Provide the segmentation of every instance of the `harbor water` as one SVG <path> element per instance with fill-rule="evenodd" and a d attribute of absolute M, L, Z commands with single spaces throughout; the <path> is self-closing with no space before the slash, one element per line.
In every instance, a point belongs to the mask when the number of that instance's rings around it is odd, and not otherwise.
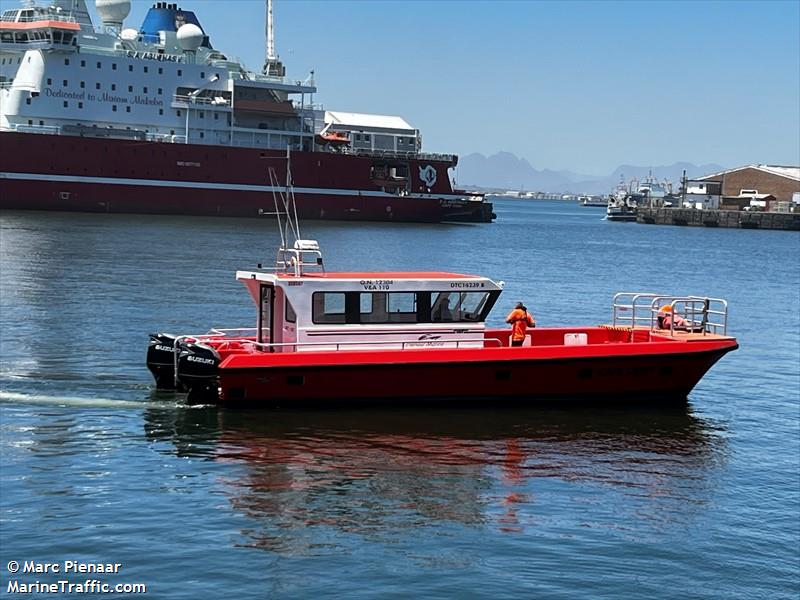
<path fill-rule="evenodd" d="M 102 581 L 108 583 L 144 583 L 150 598 L 446 597 L 495 598 L 797 598 L 800 591 L 800 238 L 795 232 L 668 227 L 605 222 L 603 209 L 558 202 L 495 199 L 496 224 L 433 225 L 309 222 L 302 224 L 304 237 L 319 240 L 331 270 L 437 270 L 478 273 L 506 283 L 490 324 L 499 326 L 516 301 L 524 301 L 541 325 L 607 323 L 615 291 L 648 291 L 721 297 L 730 301 L 730 330 L 742 347 L 719 361 L 681 406 L 549 407 L 420 410 L 238 411 L 186 406 L 182 396 L 155 392 L 143 359 L 150 331 L 201 332 L 211 327 L 253 327 L 256 311 L 233 271 L 273 261 L 278 231 L 268 220 L 7 212 L 0 214 L 0 595 L 7 595 L 9 582 Z M 9 573 L 10 562 L 61 563 L 120 563 L 116 574 Z"/>

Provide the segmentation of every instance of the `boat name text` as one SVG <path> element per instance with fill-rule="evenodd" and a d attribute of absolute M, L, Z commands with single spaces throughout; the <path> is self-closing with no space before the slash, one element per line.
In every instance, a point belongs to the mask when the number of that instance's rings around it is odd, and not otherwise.
<path fill-rule="evenodd" d="M 104 92 L 101 94 L 94 94 L 86 91 L 76 92 L 67 91 L 45 87 L 44 92 L 46 97 L 59 98 L 69 100 L 87 101 L 103 103 L 109 103 L 139 105 L 164 107 L 164 101 L 156 96 L 144 96 L 140 95 L 130 96 L 122 96 L 114 95 Z"/>
<path fill-rule="evenodd" d="M 481 282 L 452 282 L 450 285 L 451 288 L 482 288 L 486 285 Z"/>
<path fill-rule="evenodd" d="M 378 291 L 389 290 L 391 285 L 395 284 L 393 280 L 382 280 L 361 280 L 360 283 L 365 290 L 370 291 Z"/>
<path fill-rule="evenodd" d="M 143 51 L 137 51 L 129 50 L 126 55 L 130 58 L 151 60 L 173 62 L 183 62 L 182 57 L 177 55 L 165 54 L 155 52 Z"/>

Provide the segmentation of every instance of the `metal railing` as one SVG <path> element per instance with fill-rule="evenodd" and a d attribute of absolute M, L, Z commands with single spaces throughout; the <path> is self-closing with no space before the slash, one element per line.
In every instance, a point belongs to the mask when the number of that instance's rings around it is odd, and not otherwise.
<path fill-rule="evenodd" d="M 200 105 L 204 107 L 215 107 L 230 108 L 231 105 L 230 100 L 222 96 L 196 96 L 175 94 L 173 97 L 173 103 L 182 105 L 183 106 L 189 106 Z"/>
<path fill-rule="evenodd" d="M 347 147 L 342 149 L 339 153 L 360 156 L 365 156 L 382 158 L 401 159 L 435 160 L 440 161 L 454 161 L 457 157 L 452 154 L 424 153 L 420 152 L 404 152 L 392 150 L 370 149 L 362 149 Z"/>
<path fill-rule="evenodd" d="M 378 346 L 391 348 L 396 347 L 402 350 L 415 349 L 453 348 L 461 349 L 464 344 L 481 344 L 481 348 L 488 342 L 491 346 L 503 347 L 502 341 L 497 338 L 475 338 L 473 339 L 443 340 L 374 340 L 338 342 L 334 341 L 320 342 L 298 342 L 266 343 L 252 342 L 253 347 L 268 350 L 274 348 L 294 347 L 292 348 L 309 347 L 337 350 L 351 350 L 368 349 Z M 469 347 L 475 349 L 474 345 Z"/>
<path fill-rule="evenodd" d="M 243 342 L 254 349 L 269 352 L 275 349 L 286 348 L 293 348 L 295 352 L 300 348 L 313 348 L 338 351 L 368 349 L 379 347 L 390 349 L 398 348 L 402 350 L 418 349 L 434 349 L 447 348 L 464 349 L 466 344 L 473 344 L 467 348 L 483 347 L 487 345 L 495 347 L 505 347 L 500 339 L 492 337 L 475 338 L 452 340 L 387 340 L 353 341 L 338 342 L 334 341 L 320 342 L 259 342 L 255 340 L 258 328 L 212 328 L 208 332 L 200 334 L 187 334 L 176 336 L 173 342 L 173 369 L 174 383 L 177 387 L 179 383 L 178 365 L 181 346 L 185 343 L 191 343 L 202 344 L 209 341 L 217 342 L 226 340 Z M 252 332 L 254 336 L 247 336 L 237 335 L 245 332 Z M 269 328 L 261 330 L 269 336 Z M 219 349 L 219 345 L 215 344 L 215 348 Z"/>
<path fill-rule="evenodd" d="M 634 292 L 625 292 L 614 295 L 612 307 L 612 326 L 643 326 L 653 330 L 661 330 L 658 317 L 664 307 L 670 305 L 674 316 L 669 321 L 669 329 L 671 336 L 676 331 L 688 331 L 705 334 L 710 333 L 727 335 L 728 305 L 725 299 L 695 296 L 675 296 L 659 294 Z M 682 325 L 676 324 L 677 320 L 674 315 L 685 321 Z"/>
<path fill-rule="evenodd" d="M 8 131 L 26 133 L 35 133 L 42 134 L 57 135 L 61 133 L 61 128 L 58 126 L 22 125 L 18 124 L 10 127 L 4 127 L 0 128 L 0 131 Z"/>
<path fill-rule="evenodd" d="M 647 310 L 651 305 L 654 299 L 660 297 L 660 294 L 639 292 L 622 292 L 615 295 L 613 299 L 612 308 L 612 326 L 627 326 L 631 327 L 651 325 L 651 319 Z"/>
<path fill-rule="evenodd" d="M 26 15 L 17 17 L 16 11 L 14 15 L 6 15 L 0 16 L 0 21 L 5 22 L 31 22 L 51 20 L 62 22 L 68 22 L 72 23 L 76 22 L 75 18 L 71 15 L 61 14 L 63 13 L 49 12 L 45 13 L 39 12 L 33 15 Z"/>

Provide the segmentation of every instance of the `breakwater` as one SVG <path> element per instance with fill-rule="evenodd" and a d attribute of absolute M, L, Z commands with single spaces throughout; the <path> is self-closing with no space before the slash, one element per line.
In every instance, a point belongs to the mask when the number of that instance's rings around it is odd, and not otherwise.
<path fill-rule="evenodd" d="M 800 230 L 800 213 L 785 213 L 751 212 L 724 210 L 705 210 L 691 209 L 638 207 L 637 212 L 637 222 L 646 224 L 713 227 L 752 229 L 787 230 Z"/>

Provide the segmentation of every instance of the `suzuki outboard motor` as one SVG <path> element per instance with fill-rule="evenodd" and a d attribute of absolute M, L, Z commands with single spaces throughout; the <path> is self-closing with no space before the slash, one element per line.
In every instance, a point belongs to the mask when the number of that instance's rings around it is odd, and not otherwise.
<path fill-rule="evenodd" d="M 220 356 L 212 347 L 199 343 L 190 342 L 180 344 L 178 358 L 178 381 L 188 389 L 189 396 L 187 400 L 191 403 L 206 403 L 218 401 L 218 366 L 220 362 Z"/>
<path fill-rule="evenodd" d="M 160 390 L 175 390 L 175 342 L 176 336 L 164 333 L 150 334 L 150 340 L 147 352 L 147 367 L 153 375 L 156 383 L 156 388 Z"/>

